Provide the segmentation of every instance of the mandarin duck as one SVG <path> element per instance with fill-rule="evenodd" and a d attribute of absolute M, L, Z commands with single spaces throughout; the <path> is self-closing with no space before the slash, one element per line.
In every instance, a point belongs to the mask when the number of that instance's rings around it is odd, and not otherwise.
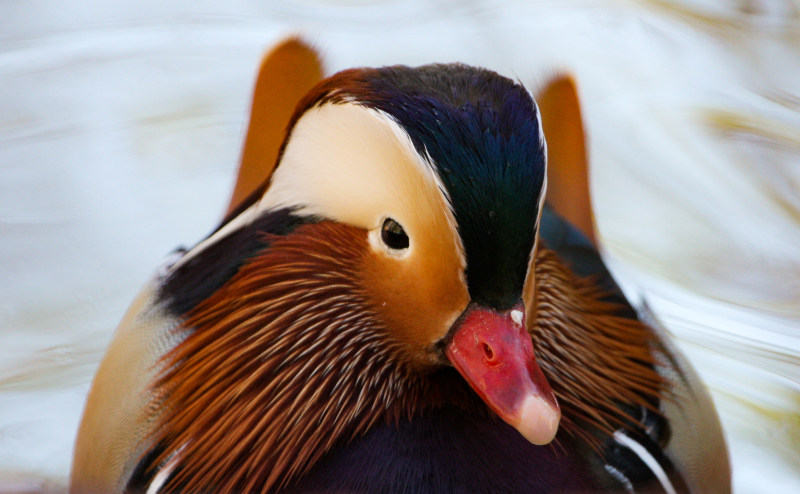
<path fill-rule="evenodd" d="M 582 125 L 574 82 L 560 76 L 538 95 L 542 113 L 525 87 L 491 71 L 459 64 L 351 69 L 324 79 L 317 55 L 300 41 L 291 38 L 265 57 L 257 84 L 239 176 L 227 214 L 217 229 L 189 250 L 178 250 L 136 298 L 117 330 L 92 385 L 76 443 L 71 480 L 71 492 L 498 492 L 521 493 L 588 492 L 730 492 L 730 479 L 725 442 L 710 397 L 651 316 L 633 309 L 606 269 L 594 243 Z"/>

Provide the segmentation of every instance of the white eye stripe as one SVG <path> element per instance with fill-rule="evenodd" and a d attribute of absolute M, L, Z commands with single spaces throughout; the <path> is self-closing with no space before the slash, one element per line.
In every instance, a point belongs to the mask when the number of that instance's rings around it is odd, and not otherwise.
<path fill-rule="evenodd" d="M 176 270 L 210 246 L 218 242 L 232 233 L 240 229 L 245 228 L 255 220 L 261 212 L 258 207 L 259 202 L 256 202 L 217 231 L 207 238 L 203 240 L 192 248 L 181 257 L 169 268 L 172 271 Z"/>
<path fill-rule="evenodd" d="M 466 256 L 461 237 L 457 233 L 458 229 L 458 225 L 455 217 L 455 213 L 450 195 L 437 170 L 438 169 L 426 147 L 423 152 L 419 152 L 408 133 L 396 119 L 389 114 L 381 110 L 374 109 L 370 109 L 370 111 L 390 124 L 389 127 L 406 150 L 409 155 L 416 157 L 413 161 L 420 172 L 435 184 L 443 199 L 444 209 L 443 211 L 456 242 L 456 248 L 462 264 L 462 271 L 466 269 Z"/>
<path fill-rule="evenodd" d="M 537 119 L 538 129 L 538 134 L 540 142 L 540 147 L 544 153 L 545 159 L 545 164 L 547 157 L 547 146 L 545 137 L 543 129 L 543 125 L 541 113 L 539 109 L 538 105 L 534 99 L 534 111 Z"/>
<path fill-rule="evenodd" d="M 534 100 L 534 108 L 537 120 L 540 144 L 544 160 L 544 173 L 542 185 L 538 201 L 538 208 L 539 208 L 536 225 L 538 226 L 545 200 L 548 181 L 548 176 L 547 172 L 548 168 L 548 160 L 546 139 L 544 134 L 541 114 L 538 105 Z"/>

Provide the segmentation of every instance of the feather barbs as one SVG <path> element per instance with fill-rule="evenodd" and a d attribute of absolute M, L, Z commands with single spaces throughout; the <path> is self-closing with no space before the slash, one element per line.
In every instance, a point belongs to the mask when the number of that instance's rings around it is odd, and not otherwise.
<path fill-rule="evenodd" d="M 421 386 L 405 362 L 405 351 L 373 313 L 357 274 L 367 252 L 365 231 L 328 221 L 299 227 L 294 233 L 274 240 L 262 254 L 253 258 L 223 287 L 189 313 L 182 327 L 186 338 L 164 358 L 167 370 L 155 385 L 168 396 L 169 405 L 152 440 L 166 451 L 153 465 L 169 460 L 166 452 L 181 449 L 178 467 L 165 486 L 167 490 L 195 490 L 212 485 L 216 491 L 266 491 L 283 485 L 314 463 L 341 438 L 357 436 L 385 415 L 399 419 Z"/>

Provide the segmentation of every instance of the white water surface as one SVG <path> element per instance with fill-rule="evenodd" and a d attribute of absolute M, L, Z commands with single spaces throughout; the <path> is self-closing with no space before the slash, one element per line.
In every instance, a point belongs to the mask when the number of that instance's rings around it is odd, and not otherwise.
<path fill-rule="evenodd" d="M 287 33 L 302 33 L 323 51 L 330 72 L 353 66 L 458 61 L 490 67 L 533 87 L 557 70 L 572 70 L 579 83 L 587 118 L 597 222 L 609 262 L 629 294 L 654 308 L 711 389 L 729 440 L 736 493 L 800 493 L 800 5 L 796 0 L 410 1 L 170 1 L 6 0 L 0 3 L 0 492 L 62 492 L 66 488 L 72 445 L 88 385 L 116 324 L 140 286 L 174 247 L 196 243 L 221 218 L 234 179 L 256 67 L 264 50 Z"/>

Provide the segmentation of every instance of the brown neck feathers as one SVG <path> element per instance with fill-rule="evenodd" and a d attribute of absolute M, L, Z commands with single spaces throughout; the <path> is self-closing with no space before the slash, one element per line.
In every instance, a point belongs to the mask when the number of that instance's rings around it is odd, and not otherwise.
<path fill-rule="evenodd" d="M 462 398 L 467 386 L 446 386 L 435 378 L 407 365 L 400 346 L 371 309 L 358 278 L 368 245 L 365 231 L 332 222 L 302 225 L 289 235 L 270 238 L 270 247 L 247 262 L 231 280 L 191 311 L 181 326 L 185 339 L 164 357 L 165 371 L 154 387 L 166 401 L 151 441 L 165 451 L 151 466 L 177 464 L 164 491 L 266 492 L 284 487 L 305 472 L 338 442 L 360 436 L 380 420 L 392 422 L 409 419 L 424 410 L 450 403 L 469 407 L 478 401 Z M 576 278 L 551 251 L 539 247 L 536 262 L 536 318 L 531 331 L 538 360 L 559 399 L 567 432 L 597 443 L 592 428 L 607 433 L 633 419 L 619 409 L 617 402 L 650 406 L 662 383 L 653 368 L 648 330 L 636 320 L 616 315 L 619 308 L 602 300 L 603 295 L 589 281 Z"/>
<path fill-rule="evenodd" d="M 607 294 L 591 278 L 579 278 L 568 269 L 556 254 L 540 245 L 535 264 L 535 319 L 530 329 L 537 358 L 562 406 L 562 425 L 568 432 L 585 440 L 594 447 L 598 446 L 598 435 L 612 435 L 615 429 L 629 427 L 639 421 L 639 415 L 633 416 L 625 409 L 644 407 L 656 412 L 658 400 L 663 391 L 662 379 L 654 368 L 653 346 L 655 337 L 649 328 L 626 312 L 626 307 L 603 300 Z"/>
<path fill-rule="evenodd" d="M 357 275 L 367 244 L 365 231 L 339 224 L 324 222 L 301 226 L 289 236 L 270 238 L 270 247 L 246 263 L 229 282 L 190 312 L 184 323 L 185 339 L 165 357 L 167 370 L 155 386 L 167 396 L 160 426 L 151 440 L 167 452 L 179 451 L 173 458 L 165 453 L 152 464 L 175 461 L 179 464 L 164 490 L 232 492 L 270 491 L 283 486 L 304 472 L 338 441 L 362 434 L 380 419 L 396 421 L 414 414 L 425 390 L 425 379 L 408 369 L 398 347 L 367 305 Z"/>

